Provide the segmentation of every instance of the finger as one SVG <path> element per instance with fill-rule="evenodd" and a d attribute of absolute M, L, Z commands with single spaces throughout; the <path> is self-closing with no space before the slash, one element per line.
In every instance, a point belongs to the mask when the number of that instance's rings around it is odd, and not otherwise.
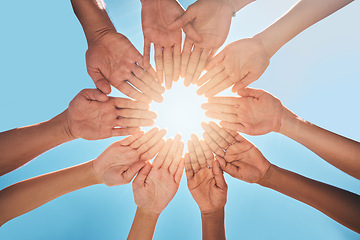
<path fill-rule="evenodd" d="M 130 146 L 131 148 L 136 149 L 137 149 L 146 142 L 150 139 L 153 138 L 154 135 L 159 132 L 159 129 L 156 127 L 153 128 L 147 132 L 140 138 L 132 143 Z"/>
<path fill-rule="evenodd" d="M 145 166 L 145 162 L 143 161 L 138 161 L 134 163 L 123 173 L 123 175 L 125 182 L 125 183 L 129 183 L 140 170 L 141 169 Z"/>
<path fill-rule="evenodd" d="M 169 171 L 171 175 L 174 175 L 176 172 L 179 164 L 175 164 L 180 162 L 182 158 L 182 155 L 184 147 L 184 142 L 181 141 L 178 145 L 174 158 L 170 166 L 169 167 Z"/>
<path fill-rule="evenodd" d="M 215 119 L 221 120 L 221 121 L 234 122 L 238 123 L 239 121 L 238 116 L 235 114 L 225 113 L 221 113 L 210 111 L 206 111 L 205 114 L 207 117 Z"/>
<path fill-rule="evenodd" d="M 166 28 L 171 31 L 174 30 L 181 28 L 182 28 L 188 24 L 189 22 L 193 21 L 196 16 L 194 11 L 190 8 L 189 8 L 180 16 L 171 24 Z"/>
<path fill-rule="evenodd" d="M 222 51 L 213 58 L 206 64 L 205 68 L 206 70 L 210 70 L 220 63 L 223 62 L 224 58 L 225 58 L 225 54 L 222 52 L 224 51 Z M 211 52 L 214 53 L 214 52 L 215 51 Z"/>
<path fill-rule="evenodd" d="M 165 140 L 163 139 L 159 140 L 161 141 L 156 142 L 154 146 L 152 146 L 149 150 L 145 152 L 141 155 L 140 160 L 147 161 L 152 159 L 155 155 L 159 153 L 159 152 L 163 147 L 165 143 Z"/>
<path fill-rule="evenodd" d="M 166 140 L 165 144 L 155 159 L 153 163 L 153 167 L 158 168 L 160 168 L 164 161 L 170 149 L 173 142 L 173 138 L 172 140 L 171 138 Z"/>
<path fill-rule="evenodd" d="M 89 75 L 93 80 L 97 88 L 101 91 L 106 94 L 110 94 L 111 90 L 111 86 L 109 81 L 103 76 L 99 70 L 94 71 L 89 69 L 88 68 L 88 73 Z"/>
<path fill-rule="evenodd" d="M 215 87 L 220 84 L 223 81 L 228 78 L 228 76 L 226 72 L 224 71 L 218 74 L 205 84 L 198 89 L 197 92 L 198 95 L 201 95 L 208 92 L 209 91 L 213 88 L 217 88 Z"/>
<path fill-rule="evenodd" d="M 137 56 L 135 64 L 144 70 L 151 75 L 153 79 L 156 79 L 156 73 L 154 69 L 150 63 L 151 62 L 144 62 L 144 60 L 142 56 L 140 55 L 142 54 L 138 54 L 138 56 Z"/>
<path fill-rule="evenodd" d="M 230 133 L 216 124 L 215 122 L 211 121 L 209 123 L 210 127 L 212 127 L 214 131 L 215 130 L 228 144 L 229 145 L 233 144 L 236 140 L 235 139 Z"/>
<path fill-rule="evenodd" d="M 125 81 L 115 86 L 114 87 L 124 94 L 136 100 L 141 101 L 147 103 L 151 103 L 151 98 L 150 98 L 144 94 L 138 91 L 132 86 L 127 82 Z"/>
<path fill-rule="evenodd" d="M 191 53 L 187 68 L 186 73 L 184 85 L 188 87 L 192 83 L 194 74 L 196 69 L 198 66 L 200 58 L 201 52 L 201 48 L 195 45 L 192 52 Z"/>
<path fill-rule="evenodd" d="M 205 97 L 210 98 L 208 97 L 212 97 L 217 94 L 225 90 L 231 86 L 233 85 L 233 81 L 229 78 L 228 78 L 224 80 L 219 84 L 207 92 L 205 93 Z"/>
<path fill-rule="evenodd" d="M 221 64 L 219 64 L 212 68 L 198 80 L 197 85 L 198 86 L 202 86 L 203 84 L 211 79 L 217 75 L 225 70 L 224 66 Z"/>
<path fill-rule="evenodd" d="M 214 104 L 221 104 L 234 106 L 238 106 L 239 104 L 239 97 L 210 97 L 212 98 L 208 98 L 208 102 Z"/>
<path fill-rule="evenodd" d="M 235 114 L 236 112 L 236 108 L 234 106 L 230 105 L 219 104 L 213 103 L 203 103 L 201 106 L 202 109 L 214 112 L 224 113 L 228 113 Z"/>
<path fill-rule="evenodd" d="M 157 80 L 161 83 L 159 84 L 163 84 L 164 80 L 163 79 L 163 51 L 162 47 L 158 45 L 154 45 L 155 49 L 155 62 L 156 68 Z"/>
<path fill-rule="evenodd" d="M 148 151 L 152 148 L 165 136 L 166 132 L 166 130 L 165 129 L 161 129 L 160 131 L 155 134 L 149 139 L 143 143 L 143 144 L 139 146 L 137 150 L 139 154 L 142 154 Z"/>
<path fill-rule="evenodd" d="M 175 137 L 171 147 L 170 148 L 164 161 L 162 165 L 161 164 L 161 168 L 170 168 L 168 167 L 172 164 L 172 160 L 173 162 L 175 156 L 180 143 L 181 137 L 178 133 Z"/>
<path fill-rule="evenodd" d="M 179 184 L 180 184 L 181 179 L 184 169 L 184 164 L 185 166 L 184 159 L 180 158 L 180 162 L 179 160 L 178 166 L 174 177 L 176 183 Z"/>
<path fill-rule="evenodd" d="M 111 133 L 113 137 L 118 136 L 122 136 L 131 135 L 140 131 L 140 128 L 138 127 L 129 127 L 125 128 L 114 128 L 112 129 L 112 133 Z"/>
<path fill-rule="evenodd" d="M 265 93 L 265 91 L 260 89 L 248 88 L 249 87 L 240 89 L 237 91 L 238 95 L 239 95 L 243 97 L 251 97 L 258 98 Z"/>
<path fill-rule="evenodd" d="M 246 129 L 243 124 L 239 123 L 235 123 L 223 121 L 220 121 L 220 125 L 224 128 L 235 131 L 237 131 L 245 133 Z"/>
<path fill-rule="evenodd" d="M 139 131 L 134 134 L 119 141 L 117 142 L 123 146 L 127 146 L 129 145 L 138 139 L 145 134 L 144 133 L 143 131 Z"/>
<path fill-rule="evenodd" d="M 109 98 L 106 94 L 101 91 L 97 89 L 82 89 L 79 94 L 81 94 L 83 96 L 88 100 L 103 102 L 106 102 Z"/>
<path fill-rule="evenodd" d="M 227 187 L 227 185 L 224 177 L 223 172 L 220 168 L 220 165 L 218 160 L 215 160 L 213 163 L 213 169 L 212 167 L 213 174 L 215 178 L 215 182 L 216 186 L 220 188 L 221 189 L 226 189 Z"/>
<path fill-rule="evenodd" d="M 145 95 L 151 99 L 156 101 L 157 102 L 162 102 L 163 100 L 163 99 L 162 95 L 158 92 L 157 92 L 152 89 L 147 85 L 139 79 L 134 75 L 132 75 L 129 79 L 128 81 L 134 86 L 138 89 Z"/>
<path fill-rule="evenodd" d="M 183 46 L 183 50 L 181 56 L 181 67 L 180 74 L 183 78 L 185 77 L 188 64 L 191 52 L 193 46 L 193 42 L 188 38 L 185 38 L 184 44 Z"/>
<path fill-rule="evenodd" d="M 128 118 L 122 118 L 115 120 L 115 126 L 118 127 L 134 127 L 147 126 L 151 126 L 155 124 L 155 121 L 151 119 L 146 119 Z"/>
<path fill-rule="evenodd" d="M 238 165 L 239 166 L 236 166 L 230 163 L 226 162 L 226 160 L 219 156 L 216 156 L 216 160 L 219 162 L 221 169 L 231 175 L 233 177 L 242 180 L 241 177 L 241 173 L 240 173 L 242 168 L 247 167 L 244 163 L 237 161 Z"/>
<path fill-rule="evenodd" d="M 210 54 L 211 50 L 203 49 L 201 52 L 201 53 L 198 65 L 195 71 L 193 76 L 192 83 L 195 84 L 198 80 L 201 74 L 204 69 L 206 63 Z"/>
<path fill-rule="evenodd" d="M 152 168 L 151 164 L 149 163 L 145 163 L 145 164 L 138 173 L 138 174 L 135 178 L 133 182 L 133 184 L 141 185 L 141 184 L 143 185 L 146 179 Z"/>
<path fill-rule="evenodd" d="M 194 41 L 197 42 L 202 42 L 203 39 L 202 38 L 196 31 L 193 27 L 191 23 L 189 23 L 184 26 L 183 25 L 183 30 L 187 37 L 188 37 Z"/>
<path fill-rule="evenodd" d="M 170 48 L 164 47 L 163 53 L 164 55 L 164 65 L 165 81 L 165 85 L 166 89 L 171 89 L 173 80 L 173 70 L 174 64 L 173 59 L 172 48 Z"/>
<path fill-rule="evenodd" d="M 135 65 L 132 70 L 132 71 L 137 78 L 141 80 L 145 84 L 153 90 L 161 94 L 165 92 L 165 88 L 157 81 L 156 80 L 151 74 L 143 69 L 137 65 Z"/>
<path fill-rule="evenodd" d="M 207 144 L 204 140 L 201 140 L 200 143 L 202 149 L 204 153 L 207 165 L 207 166 L 212 167 L 213 159 L 214 161 L 214 156 L 211 150 Z"/>
<path fill-rule="evenodd" d="M 221 135 L 220 132 L 221 128 L 214 123 L 215 122 L 211 122 L 208 124 L 202 124 L 202 125 L 204 129 L 210 136 L 221 148 L 226 149 L 227 149 L 229 145 L 230 144 L 234 143 L 235 139 L 229 134 L 224 130 L 226 132 Z M 222 135 L 226 136 L 228 138 L 229 142 L 229 143 L 225 140 Z"/>
<path fill-rule="evenodd" d="M 248 74 L 234 85 L 232 89 L 232 92 L 236 92 L 243 88 L 247 87 L 248 85 L 257 80 L 260 76 L 256 76 L 256 78 L 253 74 L 249 73 Z"/>
<path fill-rule="evenodd" d="M 125 109 L 120 109 L 116 110 L 117 114 L 118 117 L 125 118 L 129 118 L 146 119 L 155 119 L 157 118 L 157 114 L 155 112 L 146 110 L 128 109 L 123 108 Z"/>
<path fill-rule="evenodd" d="M 184 157 L 185 166 L 185 170 L 187 178 L 187 180 L 189 180 L 193 178 L 194 174 L 193 170 L 192 169 L 190 157 L 188 153 L 186 153 Z"/>
<path fill-rule="evenodd" d="M 181 59 L 181 44 L 175 44 L 173 51 L 174 51 L 174 70 L 173 77 L 174 77 L 173 81 L 176 82 L 178 81 L 180 73 Z"/>
<path fill-rule="evenodd" d="M 226 155 L 225 154 L 223 150 L 211 137 L 206 131 L 204 134 L 203 132 L 203 136 L 205 141 L 211 150 L 213 152 L 217 155 L 222 156 L 222 157 Z"/>
<path fill-rule="evenodd" d="M 145 62 L 150 64 L 150 54 L 151 42 L 146 38 L 144 38 L 144 60 Z"/>
<path fill-rule="evenodd" d="M 206 167 L 206 162 L 205 155 L 200 144 L 200 142 L 196 134 L 191 134 L 191 138 L 194 148 L 197 158 L 197 160 L 200 166 L 200 168 L 202 168 Z"/>
<path fill-rule="evenodd" d="M 195 175 L 200 169 L 201 168 L 199 163 L 197 157 L 195 150 L 195 148 L 192 141 L 190 139 L 188 142 L 188 147 L 191 163 L 192 168 L 194 172 Z"/>
<path fill-rule="evenodd" d="M 137 101 L 132 100 L 132 99 L 116 97 L 110 97 L 110 98 L 114 103 L 116 108 L 123 109 L 121 108 L 132 109 L 149 110 L 150 106 L 149 104 L 143 102 Z"/>

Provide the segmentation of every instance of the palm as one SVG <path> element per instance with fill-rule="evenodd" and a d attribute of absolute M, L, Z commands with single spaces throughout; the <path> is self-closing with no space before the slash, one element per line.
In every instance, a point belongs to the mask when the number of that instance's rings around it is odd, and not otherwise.
<path fill-rule="evenodd" d="M 135 202 L 139 207 L 147 209 L 152 209 L 152 211 L 156 213 L 160 213 L 167 205 L 175 195 L 177 190 L 179 186 L 175 181 L 173 176 L 169 173 L 167 169 L 161 168 L 160 169 L 152 168 L 145 182 L 140 183 L 133 181 L 133 190 L 134 194 Z"/>
<path fill-rule="evenodd" d="M 181 29 L 170 31 L 166 28 L 174 21 L 184 12 L 183 8 L 179 5 L 177 1 L 171 0 L 154 0 L 150 1 L 144 1 L 142 9 L 142 24 L 144 36 L 146 38 L 151 42 L 157 45 L 160 45 L 164 47 L 172 47 L 176 43 L 181 42 Z"/>
<path fill-rule="evenodd" d="M 113 120 L 109 113 L 113 112 L 113 107 L 112 105 L 86 99 L 82 97 L 81 99 L 73 99 L 76 101 L 81 101 L 76 103 L 72 101 L 72 107 L 69 107 L 70 123 L 71 133 L 75 138 L 80 137 L 84 139 L 90 140 L 103 139 L 108 138 L 112 136 L 112 128 L 107 127 L 112 124 Z M 104 117 L 98 117 L 100 116 L 106 116 Z"/>
<path fill-rule="evenodd" d="M 280 129 L 281 120 L 282 106 L 281 102 L 276 98 L 264 93 L 256 98 L 252 97 L 244 97 L 240 98 L 240 102 L 239 107 L 240 111 L 237 113 L 241 123 L 245 127 L 246 131 L 243 132 L 250 135 L 260 135 L 268 133 L 272 131 L 276 131 Z"/>
<path fill-rule="evenodd" d="M 250 183 L 258 182 L 263 176 L 269 167 L 270 163 L 266 160 L 259 150 L 251 143 L 244 138 L 243 141 L 235 143 L 228 148 L 224 157 L 227 163 L 232 165 L 236 167 L 236 172 L 234 177 Z"/>
<path fill-rule="evenodd" d="M 215 178 L 211 169 L 206 167 L 201 169 L 196 173 L 194 175 L 191 179 L 188 179 L 188 187 L 194 199 L 199 206 L 201 212 L 208 212 L 220 208 L 224 206 L 226 202 L 226 191 L 220 188 L 216 185 Z"/>

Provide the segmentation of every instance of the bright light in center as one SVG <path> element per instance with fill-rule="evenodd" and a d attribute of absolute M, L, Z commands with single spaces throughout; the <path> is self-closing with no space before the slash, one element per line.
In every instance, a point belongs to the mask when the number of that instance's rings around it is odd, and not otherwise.
<path fill-rule="evenodd" d="M 203 96 L 199 96 L 195 93 L 199 86 L 193 85 L 186 87 L 183 84 L 183 79 L 180 78 L 179 81 L 174 83 L 172 89 L 164 91 L 164 101 L 161 103 L 152 102 L 151 106 L 151 110 L 156 112 L 158 116 L 155 122 L 155 126 L 167 129 L 167 133 L 166 138 L 174 137 L 178 133 L 180 133 L 185 144 L 190 138 L 191 133 L 196 133 L 201 140 L 203 132 L 200 122 L 205 121 L 207 122 L 211 120 L 205 116 L 205 111 L 201 108 L 201 104 L 207 102 L 206 98 Z"/>

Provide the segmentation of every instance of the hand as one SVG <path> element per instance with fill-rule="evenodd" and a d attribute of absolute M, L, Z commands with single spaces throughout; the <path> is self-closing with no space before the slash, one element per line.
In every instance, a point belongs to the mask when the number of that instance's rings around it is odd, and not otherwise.
<path fill-rule="evenodd" d="M 96 89 L 84 89 L 70 102 L 68 110 L 67 121 L 68 125 L 67 130 L 68 134 L 74 138 L 81 138 L 89 140 L 94 140 L 108 138 L 114 136 L 120 136 L 129 135 L 134 133 L 140 131 L 140 126 L 151 126 L 154 124 L 154 120 L 157 116 L 155 112 L 149 111 L 149 105 L 144 103 L 124 98 L 114 97 L 108 97 L 107 95 Z"/>
<path fill-rule="evenodd" d="M 108 95 L 111 90 L 110 84 L 126 95 L 134 99 L 148 103 L 149 103 L 153 100 L 160 102 L 164 99 L 161 95 L 164 91 L 164 89 L 159 82 L 156 81 L 155 76 L 155 72 L 150 65 L 144 65 L 143 57 L 125 36 L 113 31 L 109 31 L 98 38 L 94 42 L 90 43 L 86 55 L 87 69 L 90 76 L 93 80 L 97 88 Z"/>
<path fill-rule="evenodd" d="M 213 122 L 207 124 L 203 122 L 202 126 L 205 131 L 204 138 L 211 150 L 217 155 L 216 158 L 219 162 L 222 170 L 234 177 L 250 183 L 256 183 L 260 181 L 268 170 L 271 164 L 267 160 L 255 146 L 236 132 L 232 131 L 226 131 L 225 129 L 221 128 Z"/>
<path fill-rule="evenodd" d="M 221 120 L 220 125 L 227 129 L 242 132 L 251 135 L 262 135 L 274 131 L 278 132 L 280 130 L 282 123 L 282 117 L 284 114 L 286 108 L 281 104 L 280 100 L 265 91 L 257 89 L 246 88 L 238 90 L 238 94 L 242 97 L 217 97 L 209 98 L 207 103 L 203 103 L 202 108 L 206 110 L 206 116 L 216 119 Z"/>
<path fill-rule="evenodd" d="M 206 97 L 211 97 L 233 85 L 232 91 L 235 92 L 242 88 L 244 88 L 251 83 L 257 80 L 264 72 L 269 65 L 271 56 L 267 52 L 263 44 L 261 39 L 257 37 L 239 40 L 228 45 L 206 65 L 207 73 L 202 76 L 197 83 L 198 86 L 202 86 L 196 91 L 200 95 L 205 94 Z"/>
<path fill-rule="evenodd" d="M 161 138 L 165 135 L 166 131 L 164 130 L 159 131 L 156 127 L 145 134 L 143 132 L 139 132 L 126 138 L 116 142 L 109 146 L 97 159 L 93 160 L 93 166 L 94 172 L 99 181 L 109 186 L 121 185 L 129 183 L 140 169 L 145 166 L 145 163 L 157 154 L 165 143 L 165 141 Z"/>
<path fill-rule="evenodd" d="M 183 171 L 184 167 L 184 160 L 181 158 L 184 146 L 183 142 L 180 142 L 180 137 L 178 134 L 174 140 L 168 139 L 158 155 L 155 159 L 152 165 L 148 163 L 137 175 L 133 182 L 133 190 L 135 202 L 138 207 L 139 208 L 146 212 L 159 215 L 165 208 L 175 195 L 178 189 Z"/>
<path fill-rule="evenodd" d="M 165 85 L 168 90 L 172 87 L 172 82 L 178 80 L 180 72 L 181 51 L 182 33 L 180 28 L 172 30 L 168 30 L 168 25 L 176 20 L 184 11 L 181 5 L 175 0 L 142 0 L 142 6 L 141 15 L 144 38 L 144 55 L 145 63 L 150 65 L 150 47 L 151 43 L 154 43 L 155 55 L 155 61 L 157 74 L 157 78 L 160 83 L 164 83 L 163 76 L 165 72 Z M 183 29 L 186 31 L 197 39 L 201 39 L 195 32 L 190 23 Z"/>
<path fill-rule="evenodd" d="M 186 12 L 167 28 L 171 30 L 183 27 L 190 23 L 191 23 L 195 30 L 201 37 L 203 41 L 198 41 L 190 36 L 186 34 L 181 60 L 181 76 L 185 78 L 184 85 L 188 86 L 192 83 L 196 83 L 208 60 L 215 54 L 217 50 L 226 40 L 231 24 L 231 20 L 234 10 L 229 2 L 222 0 L 198 0 L 187 8 Z"/>
<path fill-rule="evenodd" d="M 187 182 L 189 190 L 194 199 L 197 203 L 202 213 L 208 213 L 223 209 L 226 203 L 227 195 L 227 185 L 218 161 L 214 161 L 214 156 L 208 146 L 204 141 L 199 141 L 198 137 L 194 134 L 190 137 L 193 140 L 189 140 L 188 145 L 189 153 L 185 154 L 185 169 L 187 178 Z M 212 167 L 208 168 L 207 163 L 210 163 Z"/>

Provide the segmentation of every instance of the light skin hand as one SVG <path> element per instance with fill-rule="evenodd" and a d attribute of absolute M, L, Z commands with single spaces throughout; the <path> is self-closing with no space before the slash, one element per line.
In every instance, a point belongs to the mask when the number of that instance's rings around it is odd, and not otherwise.
<path fill-rule="evenodd" d="M 208 103 L 203 103 L 202 108 L 206 110 L 206 116 L 216 119 L 221 120 L 220 125 L 227 129 L 240 132 L 251 135 L 262 135 L 274 131 L 278 132 L 281 127 L 283 115 L 289 111 L 281 104 L 280 100 L 276 98 L 267 92 L 259 89 L 246 88 L 238 90 L 238 94 L 242 97 L 213 97 L 208 99 Z"/>
<path fill-rule="evenodd" d="M 181 137 L 177 135 L 174 140 L 168 139 L 163 147 L 155 159 L 152 165 L 146 165 L 139 173 L 133 182 L 133 191 L 136 205 L 144 211 L 159 215 L 171 201 L 178 189 L 183 171 L 184 167 L 184 162 L 181 157 L 182 155 L 184 144 L 180 141 Z"/>
<path fill-rule="evenodd" d="M 195 30 L 201 37 L 203 41 L 197 41 L 186 35 L 181 58 L 181 69 L 180 73 L 182 77 L 185 77 L 184 85 L 188 86 L 192 83 L 196 83 L 208 60 L 214 56 L 218 48 L 225 42 L 230 28 L 231 20 L 234 10 L 230 3 L 228 1 L 220 0 L 198 0 L 187 8 L 186 12 L 173 23 L 169 27 L 170 30 L 180 28 L 190 23 L 191 23 Z"/>
<path fill-rule="evenodd" d="M 256 80 L 264 73 L 270 62 L 270 57 L 262 43 L 261 39 L 257 37 L 239 40 L 228 45 L 206 65 L 207 73 L 201 77 L 197 83 L 198 86 L 202 86 L 196 91 L 200 95 L 205 94 L 206 97 L 211 97 L 233 85 L 232 91 L 235 92 L 245 87 Z"/>
<path fill-rule="evenodd" d="M 111 90 L 110 84 L 119 90 L 119 91 L 132 98 L 146 103 L 150 103 L 153 100 L 157 102 L 162 102 L 163 100 L 162 94 L 165 90 L 155 78 L 155 72 L 150 65 L 144 64 L 143 57 L 125 36 L 109 29 L 106 33 L 89 44 L 89 48 L 86 53 L 87 70 L 90 76 L 93 80 L 98 89 L 107 94 L 109 94 Z M 136 90 L 133 86 L 137 88 Z"/>
<path fill-rule="evenodd" d="M 94 140 L 108 138 L 114 136 L 119 136 L 130 135 L 136 132 L 139 132 L 141 126 L 151 126 L 154 124 L 154 120 L 157 116 L 155 112 L 149 111 L 149 105 L 145 103 L 124 98 L 114 97 L 108 97 L 98 89 L 83 89 L 70 103 L 67 112 L 67 132 L 74 138 L 81 138 L 89 140 Z"/>
<path fill-rule="evenodd" d="M 129 183 L 140 169 L 145 166 L 146 161 L 154 157 L 164 144 L 164 140 L 161 138 L 167 133 L 163 130 L 159 131 L 156 127 L 145 134 L 143 132 L 139 132 L 126 138 L 114 143 L 107 148 L 97 159 L 93 160 L 93 169 L 98 181 L 109 186 L 119 185 Z"/>
<path fill-rule="evenodd" d="M 228 131 L 212 122 L 208 124 L 203 122 L 202 126 L 205 131 L 204 138 L 211 150 L 216 154 L 216 158 L 219 162 L 222 170 L 234 177 L 250 183 L 256 183 L 261 180 L 270 167 L 270 164 L 257 148 L 250 142 L 234 131 Z"/>
<path fill-rule="evenodd" d="M 208 146 L 204 141 L 200 141 L 196 135 L 192 135 L 190 140 L 188 142 L 189 153 L 185 154 L 185 168 L 188 187 L 191 194 L 198 205 L 202 213 L 211 213 L 223 209 L 226 203 L 227 195 L 227 186 L 222 171 L 218 162 L 214 160 L 214 156 Z M 212 167 L 210 167 L 206 164 L 210 162 Z"/>
<path fill-rule="evenodd" d="M 172 87 L 172 83 L 178 80 L 180 72 L 181 51 L 182 37 L 182 33 L 180 28 L 172 30 L 167 29 L 168 25 L 176 20 L 184 11 L 181 5 L 175 0 L 142 0 L 142 6 L 141 15 L 144 38 L 144 54 L 145 64 L 150 65 L 150 47 L 152 42 L 154 44 L 157 79 L 162 84 L 164 81 L 164 74 L 165 76 L 165 86 L 168 90 Z M 195 34 L 195 38 L 197 36 L 190 23 L 186 28 L 191 34 Z"/>

